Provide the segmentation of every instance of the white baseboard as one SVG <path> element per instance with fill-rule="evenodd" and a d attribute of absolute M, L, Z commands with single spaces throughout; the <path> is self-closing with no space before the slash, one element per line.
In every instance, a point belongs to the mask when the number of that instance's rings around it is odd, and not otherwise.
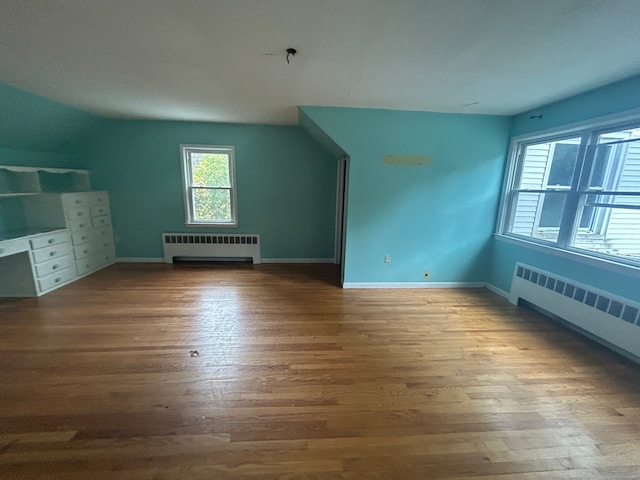
<path fill-rule="evenodd" d="M 164 261 L 163 257 L 116 257 L 116 263 L 163 263 Z"/>
<path fill-rule="evenodd" d="M 262 258 L 261 261 L 263 263 L 282 264 L 286 263 L 307 264 L 315 264 L 334 263 L 334 258 Z"/>
<path fill-rule="evenodd" d="M 479 288 L 485 287 L 485 282 L 345 282 L 342 288 L 349 289 L 353 289 L 357 288 L 362 289 L 378 289 L 383 288 L 385 289 L 398 288 Z"/>
<path fill-rule="evenodd" d="M 507 292 L 491 284 L 487 283 L 486 282 L 485 287 L 492 292 L 508 300 L 509 300 L 510 294 Z"/>
<path fill-rule="evenodd" d="M 289 263 L 302 264 L 315 264 L 334 263 L 334 258 L 262 258 L 260 263 L 283 264 Z M 164 257 L 119 257 L 115 259 L 117 263 L 164 263 Z"/>

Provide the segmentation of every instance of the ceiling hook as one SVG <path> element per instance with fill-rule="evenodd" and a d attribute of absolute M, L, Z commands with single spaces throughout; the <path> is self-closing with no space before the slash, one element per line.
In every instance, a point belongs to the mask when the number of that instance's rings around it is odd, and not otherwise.
<path fill-rule="evenodd" d="M 290 56 L 295 56 L 297 52 L 298 51 L 294 48 L 287 48 L 286 51 L 286 58 L 287 64 L 290 64 Z"/>

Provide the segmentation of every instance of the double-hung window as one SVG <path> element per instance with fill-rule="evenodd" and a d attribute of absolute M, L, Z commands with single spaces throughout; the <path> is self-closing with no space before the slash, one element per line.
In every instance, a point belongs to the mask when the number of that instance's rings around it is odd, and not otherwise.
<path fill-rule="evenodd" d="M 186 223 L 188 225 L 229 226 L 237 226 L 235 174 L 235 158 L 233 146 L 187 145 L 180 145 L 183 172 L 183 183 Z"/>
<path fill-rule="evenodd" d="M 595 257 L 605 258 L 636 266 L 640 265 L 640 119 L 631 123 L 577 129 L 567 133 L 519 140 L 512 145 L 510 172 L 503 202 L 502 219 L 499 233 Z"/>

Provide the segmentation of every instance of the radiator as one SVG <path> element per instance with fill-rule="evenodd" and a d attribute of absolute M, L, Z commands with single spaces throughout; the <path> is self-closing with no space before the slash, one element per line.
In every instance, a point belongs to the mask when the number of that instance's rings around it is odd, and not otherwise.
<path fill-rule="evenodd" d="M 516 304 L 522 299 L 566 321 L 622 350 L 640 358 L 640 320 L 639 316 L 640 304 L 630 300 L 528 265 L 516 263 L 509 302 Z"/>
<path fill-rule="evenodd" d="M 164 259 L 165 263 L 172 263 L 175 257 L 211 259 L 252 259 L 254 264 L 261 264 L 260 241 L 259 235 L 248 235 L 206 234 L 162 233 Z"/>

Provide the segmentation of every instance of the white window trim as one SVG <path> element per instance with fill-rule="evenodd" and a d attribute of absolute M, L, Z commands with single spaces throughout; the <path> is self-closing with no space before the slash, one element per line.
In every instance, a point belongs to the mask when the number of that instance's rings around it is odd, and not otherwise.
<path fill-rule="evenodd" d="M 503 180 L 500 205 L 494 236 L 497 240 L 581 263 L 635 278 L 640 278 L 640 266 L 619 261 L 614 257 L 602 257 L 587 250 L 568 248 L 561 248 L 543 240 L 510 233 L 503 233 L 508 222 L 507 215 L 509 210 L 506 202 L 518 168 L 518 145 L 525 143 L 533 143 L 538 140 L 549 141 L 564 138 L 573 134 L 582 134 L 587 130 L 600 131 L 630 122 L 640 121 L 640 108 L 638 108 L 616 114 L 599 117 L 588 120 L 528 133 L 512 137 L 510 142 L 505 174 Z"/>
<path fill-rule="evenodd" d="M 185 212 L 185 225 L 196 227 L 238 227 L 235 163 L 235 147 L 231 145 L 184 144 L 179 144 L 182 176 L 182 183 L 183 197 Z M 226 153 L 229 157 L 231 204 L 231 222 L 204 222 L 194 221 L 193 206 L 190 193 L 192 186 L 191 171 L 188 154 L 190 151 L 199 150 L 216 153 Z"/>
<path fill-rule="evenodd" d="M 580 252 L 558 248 L 554 246 L 528 240 L 523 237 L 509 236 L 497 233 L 493 236 L 499 241 L 525 248 L 579 263 L 615 273 L 625 275 L 633 278 L 640 279 L 640 267 L 620 263 L 613 260 L 601 258 L 586 254 L 582 249 Z"/>

